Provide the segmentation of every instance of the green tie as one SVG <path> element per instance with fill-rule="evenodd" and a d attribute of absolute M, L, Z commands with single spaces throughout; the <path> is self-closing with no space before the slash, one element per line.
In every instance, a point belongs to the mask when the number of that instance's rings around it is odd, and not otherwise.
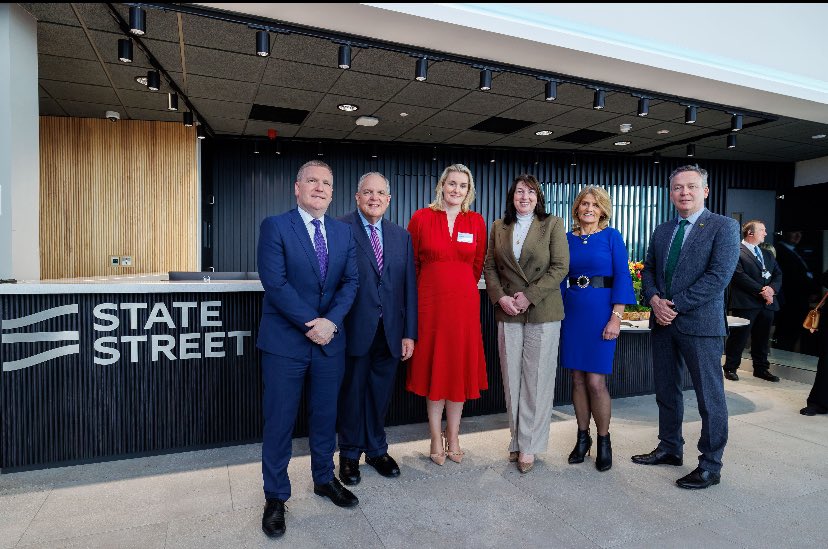
<path fill-rule="evenodd" d="M 685 228 L 689 221 L 685 219 L 679 220 L 679 226 L 671 245 L 669 253 L 665 272 L 666 292 L 667 299 L 672 299 L 671 286 L 672 280 L 680 254 L 685 232 Z"/>

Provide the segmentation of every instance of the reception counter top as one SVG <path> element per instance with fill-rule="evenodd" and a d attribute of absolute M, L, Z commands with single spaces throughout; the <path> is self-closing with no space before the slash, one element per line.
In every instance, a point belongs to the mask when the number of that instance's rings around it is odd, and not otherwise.
<path fill-rule="evenodd" d="M 59 294 L 72 293 L 77 294 L 110 293 L 122 294 L 129 293 L 163 293 L 186 292 L 211 293 L 232 292 L 262 292 L 263 288 L 260 280 L 215 280 L 206 272 L 202 280 L 182 281 L 170 281 L 165 273 L 104 277 L 90 277 L 35 281 L 22 281 L 12 284 L 0 284 L 0 295 L 7 294 Z"/>

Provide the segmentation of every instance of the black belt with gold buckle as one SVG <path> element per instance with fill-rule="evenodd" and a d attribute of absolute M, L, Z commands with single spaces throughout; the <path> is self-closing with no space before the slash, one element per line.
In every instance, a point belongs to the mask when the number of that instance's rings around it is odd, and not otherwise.
<path fill-rule="evenodd" d="M 613 277 L 603 276 L 599 276 L 589 277 L 585 275 L 582 275 L 577 277 L 569 278 L 569 283 L 570 287 L 576 286 L 582 289 L 591 286 L 595 288 L 613 288 Z"/>

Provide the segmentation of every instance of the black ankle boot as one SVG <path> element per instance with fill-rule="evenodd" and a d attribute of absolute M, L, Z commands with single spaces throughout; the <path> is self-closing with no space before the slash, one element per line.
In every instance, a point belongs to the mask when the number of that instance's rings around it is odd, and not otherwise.
<path fill-rule="evenodd" d="M 608 471 L 612 466 L 612 450 L 609 432 L 606 436 L 597 435 L 597 455 L 595 463 L 596 469 L 600 471 Z"/>
<path fill-rule="evenodd" d="M 589 433 L 589 429 L 585 430 L 578 430 L 576 444 L 569 456 L 568 459 L 569 464 L 573 464 L 582 463 L 584 460 L 584 456 L 588 454 L 592 444 L 592 440 Z"/>

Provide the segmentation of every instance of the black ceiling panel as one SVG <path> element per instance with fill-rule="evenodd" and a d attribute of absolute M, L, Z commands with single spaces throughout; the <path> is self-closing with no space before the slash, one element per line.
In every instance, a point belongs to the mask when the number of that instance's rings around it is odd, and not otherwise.
<path fill-rule="evenodd" d="M 491 117 L 469 128 L 471 130 L 507 135 L 513 133 L 534 124 L 530 121 L 496 117 Z"/>
<path fill-rule="evenodd" d="M 250 119 L 264 121 L 292 124 L 302 124 L 311 112 L 304 110 L 283 108 L 266 105 L 254 104 L 251 109 L 249 116 Z"/>
<path fill-rule="evenodd" d="M 554 138 L 555 141 L 577 144 L 581 145 L 594 143 L 601 140 L 615 135 L 614 133 L 587 129 L 582 129 Z"/>

